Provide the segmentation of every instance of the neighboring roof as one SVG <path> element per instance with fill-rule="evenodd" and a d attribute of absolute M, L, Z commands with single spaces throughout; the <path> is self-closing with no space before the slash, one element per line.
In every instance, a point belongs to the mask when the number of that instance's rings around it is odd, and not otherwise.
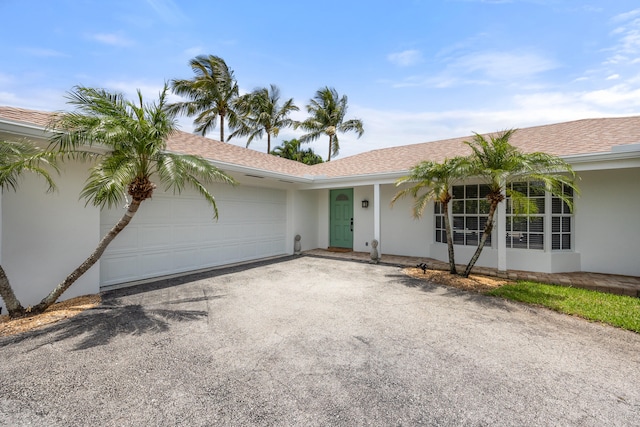
<path fill-rule="evenodd" d="M 441 161 L 448 157 L 470 154 L 470 149 L 462 142 L 471 140 L 472 136 L 374 150 L 321 164 L 310 166 L 246 148 L 179 131 L 168 142 L 168 149 L 172 151 L 200 155 L 211 160 L 227 164 L 253 168 L 259 170 L 301 177 L 310 176 L 342 177 L 407 171 L 414 165 L 423 160 Z M 640 143 L 640 116 L 588 119 L 519 129 L 509 141 L 524 152 L 544 152 L 562 157 L 579 155 L 611 152 L 614 146 Z M 45 127 L 54 113 L 45 112 L 9 107 L 0 107 L 0 118 Z"/>

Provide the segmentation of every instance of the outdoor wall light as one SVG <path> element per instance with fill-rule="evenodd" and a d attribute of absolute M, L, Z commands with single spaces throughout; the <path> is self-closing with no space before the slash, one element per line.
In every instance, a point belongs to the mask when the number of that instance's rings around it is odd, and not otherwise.
<path fill-rule="evenodd" d="M 365 199 L 366 200 L 362 200 L 362 208 L 368 208 L 369 204 L 369 201 Z"/>

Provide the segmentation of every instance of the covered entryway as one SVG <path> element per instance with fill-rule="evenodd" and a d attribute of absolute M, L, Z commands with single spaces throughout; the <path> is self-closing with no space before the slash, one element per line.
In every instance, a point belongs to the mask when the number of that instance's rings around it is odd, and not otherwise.
<path fill-rule="evenodd" d="M 330 190 L 330 247 L 353 249 L 353 188 L 348 189 L 342 189 Z"/>
<path fill-rule="evenodd" d="M 215 222 L 211 208 L 199 194 L 186 192 L 177 196 L 170 193 L 155 192 L 152 199 L 144 202 L 130 224 L 108 247 L 101 259 L 100 276 L 101 287 L 235 263 L 282 255 L 286 253 L 286 191 L 268 188 L 219 186 L 213 189 L 219 212 L 219 219 Z M 112 209 L 101 212 L 101 230 L 102 236 L 115 224 L 124 211 Z"/>

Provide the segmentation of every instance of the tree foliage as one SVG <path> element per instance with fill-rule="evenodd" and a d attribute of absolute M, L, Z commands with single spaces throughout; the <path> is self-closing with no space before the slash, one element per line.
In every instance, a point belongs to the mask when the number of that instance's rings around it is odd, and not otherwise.
<path fill-rule="evenodd" d="M 313 141 L 326 134 L 329 138 L 329 149 L 327 161 L 331 161 L 331 156 L 337 155 L 340 148 L 338 134 L 352 131 L 356 132 L 359 138 L 364 132 L 362 120 L 356 119 L 345 120 L 348 106 L 348 100 L 346 95 L 340 96 L 334 88 L 324 87 L 325 88 L 319 89 L 306 107 L 310 117 L 297 125 L 308 132 L 299 138 L 300 142 L 304 143 Z"/>
<path fill-rule="evenodd" d="M 449 269 L 451 274 L 457 273 L 453 243 L 452 232 L 449 216 L 449 203 L 452 198 L 449 190 L 454 183 L 468 176 L 469 165 L 467 159 L 462 157 L 450 158 L 441 163 L 430 161 L 424 161 L 413 167 L 408 175 L 397 180 L 395 186 L 411 185 L 397 192 L 392 199 L 392 205 L 399 199 L 410 195 L 414 199 L 413 210 L 413 217 L 420 218 L 429 202 L 434 201 L 442 204 L 445 224 L 446 239 L 448 247 Z"/>
<path fill-rule="evenodd" d="M 212 55 L 200 55 L 191 60 L 190 65 L 195 77 L 188 79 L 173 79 L 170 84 L 173 92 L 187 99 L 186 101 L 171 104 L 168 109 L 173 113 L 183 113 L 190 117 L 194 116 L 195 131 L 204 135 L 217 126 L 219 117 L 220 123 L 220 141 L 225 141 L 224 133 L 225 123 L 231 129 L 237 129 L 241 124 L 240 118 L 235 107 L 239 92 L 238 85 L 233 72 L 222 58 Z"/>
<path fill-rule="evenodd" d="M 323 163 L 323 159 L 310 148 L 301 151 L 301 145 L 300 141 L 296 139 L 288 140 L 283 141 L 282 145 L 274 148 L 271 152 L 272 155 L 296 161 L 309 165 Z"/>
<path fill-rule="evenodd" d="M 476 133 L 471 141 L 464 141 L 472 150 L 469 160 L 470 164 L 469 175 L 477 177 L 489 187 L 487 198 L 489 202 L 489 209 L 488 218 L 478 246 L 462 275 L 467 278 L 483 250 L 487 238 L 492 232 L 494 225 L 494 217 L 498 204 L 504 200 L 507 195 L 522 202 L 527 196 L 509 188 L 511 183 L 528 181 L 562 200 L 572 209 L 572 198 L 568 197 L 565 189 L 569 188 L 577 193 L 576 174 L 568 163 L 556 156 L 540 152 L 524 153 L 508 142 L 517 129 L 509 129 L 486 137 Z M 527 205 L 517 201 L 513 206 L 516 213 Z"/>
<path fill-rule="evenodd" d="M 240 118 L 238 128 L 229 137 L 229 139 L 236 136 L 249 136 L 246 143 L 247 149 L 255 137 L 261 139 L 266 133 L 267 139 L 267 153 L 271 152 L 271 136 L 277 137 L 281 129 L 293 126 L 294 121 L 288 117 L 291 112 L 299 110 L 292 98 L 288 99 L 280 106 L 280 91 L 278 87 L 272 84 L 269 88 L 259 88 L 248 94 L 239 97 L 236 103 L 238 113 Z"/>

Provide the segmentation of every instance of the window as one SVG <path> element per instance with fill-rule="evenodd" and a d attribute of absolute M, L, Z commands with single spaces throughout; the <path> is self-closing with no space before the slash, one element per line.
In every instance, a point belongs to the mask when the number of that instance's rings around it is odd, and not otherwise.
<path fill-rule="evenodd" d="M 551 228 L 552 250 L 568 250 L 572 249 L 572 240 L 571 236 L 572 224 L 572 215 L 568 204 L 558 197 L 552 197 L 551 202 Z M 573 191 L 570 187 L 564 186 L 563 189 L 564 195 L 569 198 L 572 203 L 573 201 Z"/>
<path fill-rule="evenodd" d="M 441 202 L 434 202 L 435 227 L 435 238 L 436 242 L 447 243 L 447 239 L 445 223 L 443 206 Z"/>
<path fill-rule="evenodd" d="M 508 190 L 519 192 L 526 197 L 519 209 L 519 215 L 515 213 L 513 197 L 508 196 L 505 201 L 506 205 L 506 247 L 514 249 L 549 250 L 545 245 L 545 235 L 547 245 L 551 245 L 550 250 L 572 250 L 573 217 L 568 204 L 558 197 L 553 197 L 547 193 L 539 182 L 518 182 L 509 185 Z M 490 206 L 486 197 L 489 192 L 489 187 L 485 185 L 459 185 L 452 188 L 453 198 L 450 204 L 452 220 L 453 243 L 458 245 L 477 246 L 482 236 Z M 436 202 L 434 206 L 435 224 L 435 241 L 441 243 L 447 243 L 442 203 Z M 572 202 L 574 195 L 571 187 L 563 186 L 564 195 Z M 487 237 L 486 245 L 491 246 L 491 236 Z"/>
<path fill-rule="evenodd" d="M 475 185 L 469 185 L 453 186 L 453 199 L 451 203 L 451 209 L 453 217 L 453 243 L 459 245 L 478 246 L 479 242 L 482 237 L 484 229 L 486 225 L 489 208 L 489 201 L 485 198 L 489 192 L 489 186 L 473 184 Z M 491 245 L 491 235 L 488 235 L 486 242 L 487 247 Z"/>
<path fill-rule="evenodd" d="M 514 208 L 514 201 L 512 197 L 508 196 L 506 200 L 506 248 L 532 249 L 543 250 L 544 246 L 545 191 L 540 183 L 519 182 L 510 184 L 509 190 L 517 192 L 525 196 L 526 200 L 521 207 L 520 211 L 517 215 Z"/>

